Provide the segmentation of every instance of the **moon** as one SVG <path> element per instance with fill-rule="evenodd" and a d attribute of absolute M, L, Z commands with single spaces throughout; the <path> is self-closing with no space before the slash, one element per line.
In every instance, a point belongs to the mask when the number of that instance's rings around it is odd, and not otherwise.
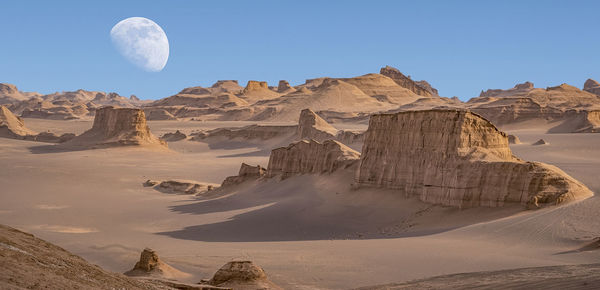
<path fill-rule="evenodd" d="M 169 43 L 166 34 L 162 28 L 152 20 L 142 17 L 130 17 L 119 22 L 111 29 L 110 34 L 112 42 L 121 55 L 135 65 L 146 71 L 155 72 L 161 71 L 165 66 L 168 60 L 169 54 Z"/>

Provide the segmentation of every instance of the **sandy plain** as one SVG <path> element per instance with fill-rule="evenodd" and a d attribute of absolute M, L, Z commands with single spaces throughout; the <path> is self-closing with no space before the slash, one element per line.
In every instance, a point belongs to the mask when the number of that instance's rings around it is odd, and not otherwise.
<path fill-rule="evenodd" d="M 217 199 L 205 200 L 194 196 L 165 194 L 141 185 L 146 179 L 185 179 L 218 184 L 227 176 L 236 174 L 241 162 L 266 166 L 269 156 L 257 146 L 244 146 L 243 142 L 232 142 L 227 146 L 210 146 L 203 142 L 183 141 L 169 143 L 170 151 L 159 152 L 142 148 L 119 148 L 73 151 L 60 151 L 47 144 L 1 138 L 0 144 L 0 223 L 35 234 L 111 271 L 122 272 L 130 270 L 144 247 L 152 247 L 169 264 L 192 275 L 187 282 L 208 278 L 221 266 L 232 259 L 249 259 L 263 267 L 272 281 L 287 289 L 344 289 L 397 282 L 456 273 L 511 269 L 525 267 L 598 263 L 600 251 L 590 246 L 600 235 L 600 200 L 597 196 L 563 206 L 525 212 L 521 207 L 458 209 L 431 205 L 397 195 L 393 191 L 368 189 L 352 190 L 346 181 L 350 173 L 342 171 L 329 176 L 300 176 L 281 181 L 274 180 L 232 188 L 230 193 Z M 510 146 L 515 155 L 526 160 L 540 161 L 555 165 L 582 182 L 597 194 L 600 190 L 600 134 L 545 134 L 549 124 L 520 124 L 500 129 L 518 136 L 523 143 Z M 194 130 L 246 125 L 250 122 L 148 121 L 152 132 L 158 136 L 179 129 L 186 134 Z M 50 130 L 57 133 L 80 133 L 91 127 L 91 121 L 60 121 L 25 119 L 28 128 L 40 132 Z M 333 124 L 339 128 L 366 128 L 365 124 Z M 551 143 L 543 146 L 530 145 L 541 138 Z"/>

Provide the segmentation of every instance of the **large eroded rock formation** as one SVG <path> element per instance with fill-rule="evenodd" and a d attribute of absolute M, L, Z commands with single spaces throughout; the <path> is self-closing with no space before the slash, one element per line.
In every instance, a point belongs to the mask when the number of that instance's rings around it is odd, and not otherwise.
<path fill-rule="evenodd" d="M 287 147 L 283 147 L 272 150 L 269 160 L 267 171 L 267 177 L 273 177 L 279 175 L 283 178 L 286 178 L 295 175 L 310 173 L 330 173 L 338 169 L 347 167 L 357 161 L 360 157 L 360 153 L 357 152 L 343 144 L 332 140 L 327 140 L 322 143 L 312 140 L 303 140 L 291 144 Z"/>
<path fill-rule="evenodd" d="M 166 146 L 166 142 L 163 141 L 154 136 L 147 125 L 144 111 L 140 109 L 104 107 L 97 110 L 92 128 L 64 144 L 80 146 L 111 146 L 134 145 L 155 145 Z"/>
<path fill-rule="evenodd" d="M 396 189 L 408 196 L 416 196 L 421 200 L 429 203 L 461 207 L 487 206 L 494 207 L 512 203 L 522 204 L 535 208 L 545 205 L 556 204 L 593 195 L 589 189 L 556 167 L 538 162 L 527 162 L 514 157 L 508 145 L 508 137 L 488 121 L 476 114 L 460 110 L 428 110 L 372 115 L 363 146 L 360 166 L 356 176 L 356 187 L 372 186 Z"/>

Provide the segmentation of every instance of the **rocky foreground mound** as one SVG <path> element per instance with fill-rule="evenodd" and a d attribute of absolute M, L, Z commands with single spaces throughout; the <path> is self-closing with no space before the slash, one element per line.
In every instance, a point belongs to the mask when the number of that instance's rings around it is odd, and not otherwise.
<path fill-rule="evenodd" d="M 14 115 L 6 106 L 0 106 L 0 136 L 2 137 L 22 139 L 29 135 L 34 135 L 35 133 L 27 128 L 22 120 Z"/>
<path fill-rule="evenodd" d="M 76 137 L 70 141 L 65 143 L 65 145 L 79 146 L 95 148 L 98 147 L 123 146 L 128 145 L 153 145 L 162 147 L 166 147 L 166 143 L 153 135 L 146 123 L 144 111 L 140 109 L 104 107 L 97 110 L 95 116 L 93 125 L 91 129 Z"/>
<path fill-rule="evenodd" d="M 208 284 L 220 287 L 230 287 L 234 289 L 246 290 L 255 289 L 282 289 L 269 280 L 263 269 L 250 261 L 233 261 L 227 263 L 214 274 L 213 278 L 208 281 Z"/>
<path fill-rule="evenodd" d="M 63 249 L 31 235 L 0 224 L 0 270 L 0 288 L 5 289 L 172 289 L 135 280 L 119 274 L 109 272 L 89 263 L 83 259 L 70 253 Z"/>
<path fill-rule="evenodd" d="M 592 192 L 583 185 L 556 167 L 538 162 L 525 162 L 513 156 L 508 144 L 508 137 L 488 121 L 476 114 L 460 110 L 427 110 L 375 115 L 370 120 L 363 147 L 360 165 L 356 177 L 356 187 L 381 187 L 395 189 L 408 196 L 416 196 L 423 202 L 460 207 L 490 206 L 495 207 L 513 203 L 522 204 L 532 208 L 561 203 L 591 196 Z"/>

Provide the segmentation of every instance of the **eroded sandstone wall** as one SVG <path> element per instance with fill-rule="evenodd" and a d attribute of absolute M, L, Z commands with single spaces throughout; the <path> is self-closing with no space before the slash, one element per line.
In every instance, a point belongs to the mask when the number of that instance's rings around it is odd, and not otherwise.
<path fill-rule="evenodd" d="M 416 196 L 423 201 L 430 203 L 461 207 L 487 206 L 494 207 L 512 203 L 518 203 L 532 207 L 561 203 L 592 195 L 586 187 L 557 168 L 546 164 L 523 161 L 513 156 L 508 145 L 508 137 L 485 119 L 474 113 L 458 110 L 426 110 L 376 115 L 372 116 L 365 137 L 360 165 L 356 175 L 356 187 L 372 186 L 396 189 L 408 196 Z"/>
<path fill-rule="evenodd" d="M 330 173 L 336 170 L 350 165 L 355 162 L 360 158 L 360 154 L 345 145 L 333 140 L 327 140 L 322 143 L 312 140 L 303 140 L 291 144 L 287 147 L 283 147 L 272 150 L 267 170 L 267 177 L 272 177 L 280 175 L 283 179 L 295 175 L 311 173 L 317 174 L 324 173 Z"/>

